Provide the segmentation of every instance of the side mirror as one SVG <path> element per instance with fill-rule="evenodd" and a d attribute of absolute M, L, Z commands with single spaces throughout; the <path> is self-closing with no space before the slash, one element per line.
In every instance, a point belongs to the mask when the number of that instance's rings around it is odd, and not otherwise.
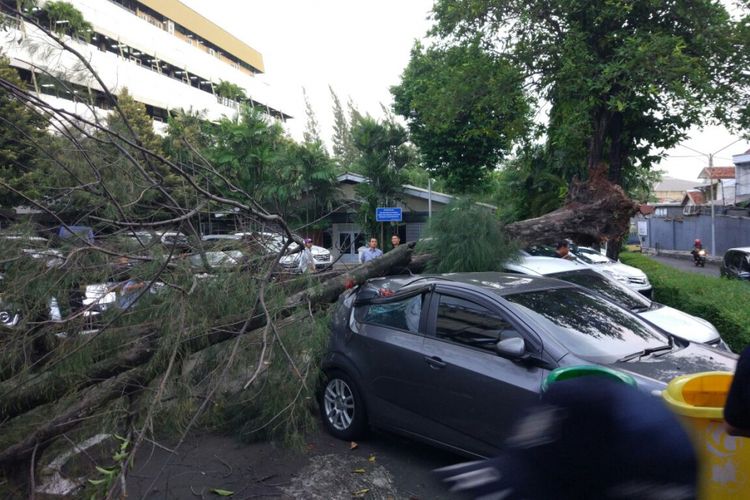
<path fill-rule="evenodd" d="M 497 354 L 514 359 L 518 359 L 523 357 L 526 351 L 525 346 L 525 341 L 519 337 L 513 337 L 501 340 L 496 344 L 495 349 Z"/>

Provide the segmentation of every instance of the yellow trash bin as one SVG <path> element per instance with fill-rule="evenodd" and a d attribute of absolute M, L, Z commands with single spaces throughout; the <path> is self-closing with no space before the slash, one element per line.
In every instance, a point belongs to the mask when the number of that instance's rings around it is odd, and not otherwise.
<path fill-rule="evenodd" d="M 677 377 L 670 382 L 662 395 L 669 408 L 677 414 L 685 424 L 687 430 L 691 436 L 698 455 L 700 471 L 699 482 L 699 500 L 750 499 L 750 438 L 733 437 L 727 434 L 724 426 L 723 411 L 733 374 L 728 372 L 705 372 Z"/>

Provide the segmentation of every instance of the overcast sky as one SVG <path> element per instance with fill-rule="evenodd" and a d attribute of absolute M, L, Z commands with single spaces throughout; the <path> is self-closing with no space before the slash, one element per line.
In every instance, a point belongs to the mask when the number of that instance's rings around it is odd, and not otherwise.
<path fill-rule="evenodd" d="M 266 72 L 263 77 L 273 89 L 284 111 L 294 116 L 286 126 L 292 137 L 300 139 L 305 125 L 304 105 L 302 87 L 306 90 L 320 124 L 324 140 L 328 141 L 332 133 L 332 117 L 329 84 L 344 103 L 350 98 L 360 110 L 377 117 L 382 116 L 381 103 L 389 107 L 392 101 L 389 87 L 398 83 L 415 39 L 421 39 L 430 25 L 428 18 L 432 0 L 206 0 L 181 0 L 186 4 L 223 27 L 263 54 Z M 695 180 L 701 169 L 707 165 L 707 157 L 683 147 L 676 147 L 660 166 L 671 177 Z M 711 127 L 703 131 L 694 130 L 684 145 L 708 155 L 739 139 L 720 127 Z M 740 154 L 750 149 L 750 142 L 741 141 L 715 155 L 714 166 L 730 166 L 732 154 Z"/>

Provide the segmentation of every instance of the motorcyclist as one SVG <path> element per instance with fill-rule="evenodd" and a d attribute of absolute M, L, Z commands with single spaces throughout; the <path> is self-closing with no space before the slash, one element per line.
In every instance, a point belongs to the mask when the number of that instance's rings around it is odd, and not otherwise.
<path fill-rule="evenodd" d="M 696 263 L 702 261 L 700 260 L 705 260 L 705 256 L 706 252 L 703 248 L 702 243 L 700 239 L 694 239 L 694 246 L 691 252 L 693 258 Z"/>

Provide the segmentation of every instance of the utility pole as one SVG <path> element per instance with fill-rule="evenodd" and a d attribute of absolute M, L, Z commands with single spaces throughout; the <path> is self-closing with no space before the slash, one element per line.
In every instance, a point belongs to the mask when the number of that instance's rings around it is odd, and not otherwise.
<path fill-rule="evenodd" d="M 714 185 L 713 181 L 714 177 L 713 170 L 712 171 L 714 155 L 741 141 L 743 139 L 737 139 L 729 144 L 711 153 L 706 153 L 692 148 L 688 146 L 682 145 L 681 146 L 708 158 L 708 170 L 711 189 L 711 255 L 715 256 L 716 254 L 715 217 L 715 202 Z"/>

